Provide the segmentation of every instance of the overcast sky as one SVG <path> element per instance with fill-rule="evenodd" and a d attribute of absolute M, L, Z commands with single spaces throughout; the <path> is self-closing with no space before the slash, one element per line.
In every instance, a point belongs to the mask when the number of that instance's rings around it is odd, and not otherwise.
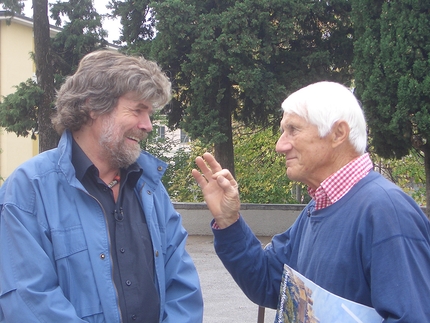
<path fill-rule="evenodd" d="M 120 24 L 119 20 L 112 20 L 107 18 L 103 20 L 103 27 L 108 33 L 108 41 L 111 42 L 118 39 L 120 35 Z M 103 14 L 107 13 L 106 4 L 109 2 L 106 0 L 93 0 L 95 9 L 99 14 Z M 32 0 L 26 0 L 25 2 L 24 15 L 31 18 L 33 16 L 32 5 Z M 57 2 L 54 0 L 49 0 L 49 2 L 53 3 Z M 55 23 L 51 21 L 52 25 Z"/>

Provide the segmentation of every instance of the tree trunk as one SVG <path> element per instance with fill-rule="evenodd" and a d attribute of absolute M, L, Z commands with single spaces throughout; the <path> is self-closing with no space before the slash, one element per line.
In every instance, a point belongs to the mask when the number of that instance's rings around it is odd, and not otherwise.
<path fill-rule="evenodd" d="M 48 0 L 33 0 L 33 23 L 35 51 L 36 74 L 38 84 L 44 92 L 44 97 L 42 105 L 38 107 L 38 122 L 39 144 L 39 152 L 41 152 L 56 147 L 58 143 L 58 135 L 52 126 L 51 120 L 51 116 L 54 111 L 53 104 L 55 94 L 54 81 L 51 53 L 50 30 L 48 15 Z"/>
<path fill-rule="evenodd" d="M 222 168 L 228 169 L 235 178 L 234 153 L 233 141 L 232 120 L 232 108 L 234 104 L 231 94 L 231 86 L 230 82 L 226 76 L 222 82 L 225 86 L 225 90 L 223 98 L 220 104 L 220 112 L 219 119 L 221 123 L 225 122 L 221 128 L 221 129 L 225 130 L 223 132 L 227 139 L 224 143 L 218 143 L 214 144 L 214 154 L 217 161 L 221 164 Z"/>
<path fill-rule="evenodd" d="M 423 148 L 422 150 L 424 154 L 424 162 L 426 181 L 426 214 L 429 219 L 430 219 L 430 146 L 429 148 L 427 143 Z"/>
<path fill-rule="evenodd" d="M 230 121 L 226 132 L 224 133 L 228 138 L 226 142 L 222 143 L 214 144 L 214 153 L 215 157 L 220 164 L 222 168 L 228 169 L 235 178 L 234 155 L 232 135 L 232 128 L 231 115 L 230 117 Z"/>

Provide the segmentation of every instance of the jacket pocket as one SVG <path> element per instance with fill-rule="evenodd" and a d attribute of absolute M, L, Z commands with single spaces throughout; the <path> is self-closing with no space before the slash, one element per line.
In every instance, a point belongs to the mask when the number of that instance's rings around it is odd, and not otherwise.
<path fill-rule="evenodd" d="M 75 226 L 69 228 L 55 229 L 51 230 L 51 234 L 55 261 L 56 262 L 59 284 L 62 289 L 65 296 L 73 305 L 79 317 L 84 318 L 90 322 L 104 322 L 103 313 L 94 275 L 82 226 Z"/>

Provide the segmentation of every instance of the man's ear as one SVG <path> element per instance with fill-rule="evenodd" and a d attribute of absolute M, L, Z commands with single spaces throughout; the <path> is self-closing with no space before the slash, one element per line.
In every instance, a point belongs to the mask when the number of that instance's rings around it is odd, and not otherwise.
<path fill-rule="evenodd" d="M 89 114 L 90 118 L 93 120 L 95 120 L 97 116 L 95 112 L 94 111 L 90 111 Z"/>
<path fill-rule="evenodd" d="M 350 128 L 347 122 L 343 120 L 338 120 L 340 121 L 336 121 L 332 128 L 333 147 L 336 147 L 345 142 L 348 141 L 350 130 Z"/>
<path fill-rule="evenodd" d="M 85 101 L 85 108 L 89 110 L 89 116 L 91 120 L 88 121 L 93 122 L 98 117 L 97 113 L 93 112 L 95 111 L 90 108 L 90 100 L 88 97 Z"/>

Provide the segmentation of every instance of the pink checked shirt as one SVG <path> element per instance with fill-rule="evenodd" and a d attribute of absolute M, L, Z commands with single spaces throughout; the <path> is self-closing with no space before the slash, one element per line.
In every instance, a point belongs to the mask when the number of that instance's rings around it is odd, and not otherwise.
<path fill-rule="evenodd" d="M 355 184 L 368 174 L 373 167 L 373 164 L 367 152 L 361 156 L 353 160 L 323 181 L 317 189 L 308 188 L 308 193 L 315 201 L 315 211 L 324 208 L 333 204 L 343 197 Z"/>

